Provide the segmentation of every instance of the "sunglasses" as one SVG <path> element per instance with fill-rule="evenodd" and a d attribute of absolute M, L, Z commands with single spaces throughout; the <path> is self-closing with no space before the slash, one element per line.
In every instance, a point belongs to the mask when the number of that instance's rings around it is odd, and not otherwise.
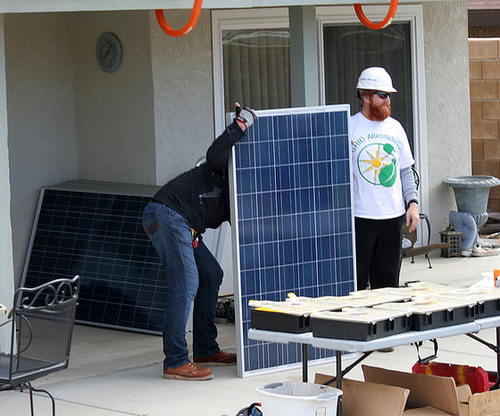
<path fill-rule="evenodd" d="M 391 95 L 392 94 L 385 92 L 377 92 L 375 93 L 374 94 L 374 95 L 378 95 L 381 99 L 385 99 L 389 97 L 390 99 Z"/>

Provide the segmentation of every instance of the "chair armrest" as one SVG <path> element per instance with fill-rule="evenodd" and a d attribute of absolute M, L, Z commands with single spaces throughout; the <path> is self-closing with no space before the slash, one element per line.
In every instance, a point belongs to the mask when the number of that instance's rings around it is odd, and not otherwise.
<path fill-rule="evenodd" d="M 5 325 L 10 323 L 14 320 L 12 318 L 8 318 L 7 320 L 1 323 L 0 324 L 0 328 Z"/>

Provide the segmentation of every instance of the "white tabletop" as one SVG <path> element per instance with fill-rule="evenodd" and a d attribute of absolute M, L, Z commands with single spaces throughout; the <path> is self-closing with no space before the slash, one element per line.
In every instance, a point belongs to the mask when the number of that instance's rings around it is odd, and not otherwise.
<path fill-rule="evenodd" d="M 366 352 L 401 345 L 409 344 L 421 341 L 446 337 L 462 334 L 477 332 L 486 329 L 500 326 L 500 317 L 492 317 L 480 319 L 470 323 L 461 324 L 423 331 L 411 331 L 381 338 L 369 341 L 362 341 L 324 338 L 313 337 L 312 332 L 298 334 L 279 332 L 264 330 L 250 329 L 248 335 L 250 339 L 257 340 L 281 343 L 292 343 L 308 344 L 315 347 L 347 352 Z"/>

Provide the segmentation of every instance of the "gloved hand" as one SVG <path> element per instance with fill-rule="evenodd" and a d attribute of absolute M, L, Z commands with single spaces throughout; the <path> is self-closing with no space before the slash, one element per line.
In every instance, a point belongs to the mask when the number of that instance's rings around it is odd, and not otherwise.
<path fill-rule="evenodd" d="M 240 121 L 241 122 L 248 128 L 252 125 L 258 117 L 254 110 L 250 108 L 246 107 L 243 108 L 236 103 L 237 104 L 235 109 L 236 111 L 236 120 Z"/>

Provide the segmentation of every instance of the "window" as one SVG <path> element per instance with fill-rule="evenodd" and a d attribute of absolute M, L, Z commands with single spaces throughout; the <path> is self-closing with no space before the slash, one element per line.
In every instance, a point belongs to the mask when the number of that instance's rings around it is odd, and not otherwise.
<path fill-rule="evenodd" d="M 369 30 L 362 25 L 355 14 L 353 5 L 345 6 L 318 6 L 316 12 L 319 28 L 320 60 L 321 104 L 350 103 L 353 114 L 360 106 L 355 96 L 355 85 L 360 72 L 367 66 L 384 66 L 391 75 L 398 93 L 393 96 L 393 114 L 406 129 L 417 165 L 417 169 L 426 178 L 426 156 L 423 39 L 423 13 L 421 5 L 400 5 L 391 25 L 381 30 Z M 233 110 L 234 101 L 241 100 L 243 104 L 259 109 L 290 107 L 289 21 L 287 8 L 265 8 L 213 11 L 214 79 L 214 96 L 216 133 L 220 133 L 225 125 L 224 114 Z M 373 21 L 381 21 L 388 11 L 387 6 L 377 6 L 363 5 L 363 11 Z"/>
<path fill-rule="evenodd" d="M 357 112 L 360 106 L 360 100 L 355 97 L 355 88 L 359 74 L 364 68 L 372 66 L 382 66 L 388 71 L 392 78 L 394 86 L 399 92 L 392 96 L 392 114 L 403 126 L 407 132 L 410 144 L 413 143 L 412 97 L 411 82 L 411 64 L 409 23 L 395 23 L 384 29 L 375 31 L 359 25 L 325 25 L 323 29 L 324 59 L 325 89 L 325 104 L 350 103 L 352 113 Z"/>
<path fill-rule="evenodd" d="M 290 52 L 288 22 L 288 12 L 286 8 L 227 11 L 213 11 L 214 76 L 215 83 L 214 88 L 216 115 L 216 132 L 222 131 L 224 124 L 223 114 L 233 110 L 233 105 L 235 101 L 258 110 L 263 109 L 286 108 L 291 106 L 290 89 Z"/>
<path fill-rule="evenodd" d="M 222 34 L 224 81 L 224 100 L 225 108 L 232 108 L 234 101 L 239 101 L 255 109 L 269 109 L 290 107 L 290 75 L 289 30 L 285 29 L 256 29 L 224 30 Z"/>
<path fill-rule="evenodd" d="M 320 23 L 320 41 L 322 49 L 321 78 L 324 104 L 350 103 L 353 114 L 359 110 L 360 104 L 354 93 L 359 73 L 368 66 L 382 66 L 391 74 L 394 86 L 398 91 L 392 98 L 392 114 L 405 128 L 416 160 L 423 153 L 421 147 L 425 142 L 422 136 L 425 111 L 423 104 L 423 41 L 417 42 L 417 38 L 422 36 L 422 12 L 420 6 L 408 6 L 400 5 L 392 24 L 381 30 L 371 30 L 363 26 L 357 18 L 352 6 L 317 7 L 317 16 Z M 387 12 L 387 6 L 366 6 L 362 8 L 372 21 L 381 21 Z"/>

